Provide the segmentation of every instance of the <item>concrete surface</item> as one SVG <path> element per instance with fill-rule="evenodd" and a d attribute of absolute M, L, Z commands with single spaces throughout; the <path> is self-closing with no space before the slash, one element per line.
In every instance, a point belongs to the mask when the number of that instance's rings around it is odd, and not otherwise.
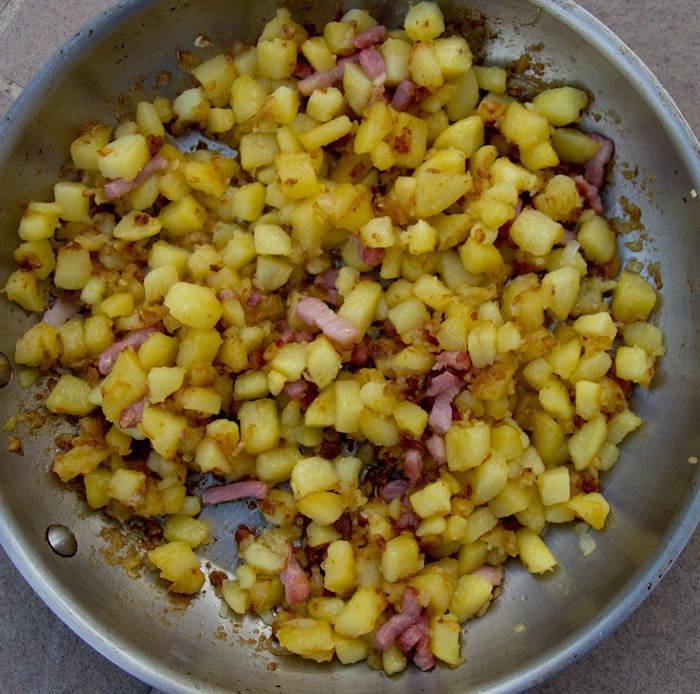
<path fill-rule="evenodd" d="M 602 692 L 690 693 L 700 691 L 700 533 L 696 533 L 675 565 L 640 609 L 612 636 L 580 662 L 531 691 L 540 694 L 559 692 Z M 146 694 L 155 690 L 113 665 L 74 635 L 43 605 L 0 549 L 0 691 L 19 692 Z M 674 98 L 695 132 L 700 134 L 700 96 L 698 74 L 700 47 L 700 7 L 696 0 L 657 0 L 654 4 L 627 0 L 584 0 L 580 3 L 615 31 L 643 59 Z M 108 0 L 0 0 L 0 116 L 4 111 L 50 54 L 92 17 L 111 4 Z"/>

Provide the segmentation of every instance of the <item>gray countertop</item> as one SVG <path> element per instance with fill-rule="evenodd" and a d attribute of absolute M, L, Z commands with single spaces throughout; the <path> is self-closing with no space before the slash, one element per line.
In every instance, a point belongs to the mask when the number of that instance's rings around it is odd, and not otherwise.
<path fill-rule="evenodd" d="M 552 692 L 696 692 L 700 690 L 700 531 L 696 533 L 676 563 L 640 609 L 608 639 L 584 659 L 532 691 L 542 694 Z M 9 692 L 106 692 L 138 694 L 156 691 L 118 668 L 76 637 L 37 597 L 0 549 L 0 689 Z M 695 0 L 657 0 L 654 4 L 627 0 L 584 0 L 581 4 L 611 28 L 640 56 L 670 93 L 696 133 L 700 133 L 700 95 L 698 75 L 700 48 L 700 4 Z M 25 84 L 51 54 L 93 16 L 113 3 L 108 0 L 0 0 L 0 115 L 4 113 Z"/>

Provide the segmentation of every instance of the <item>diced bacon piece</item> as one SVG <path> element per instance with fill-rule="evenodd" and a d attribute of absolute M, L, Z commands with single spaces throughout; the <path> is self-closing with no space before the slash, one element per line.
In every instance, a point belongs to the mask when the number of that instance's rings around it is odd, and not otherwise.
<path fill-rule="evenodd" d="M 309 386 L 308 382 L 302 379 L 285 383 L 283 390 L 287 396 L 294 400 L 299 401 L 303 400 L 308 390 Z"/>
<path fill-rule="evenodd" d="M 359 62 L 359 53 L 354 55 L 339 59 L 335 67 L 327 71 L 319 72 L 315 72 L 297 83 L 297 86 L 302 95 L 308 96 L 317 89 L 327 88 L 332 86 L 335 82 L 343 78 L 345 70 L 345 65 L 349 62 L 355 63 Z"/>
<path fill-rule="evenodd" d="M 432 652 L 430 645 L 429 624 L 427 615 L 423 614 L 416 623 L 421 632 L 421 636 L 416 645 L 413 660 L 414 664 L 422 670 L 425 671 L 432 669 L 435 665 L 435 658 Z"/>
<path fill-rule="evenodd" d="M 411 80 L 401 80 L 395 90 L 391 101 L 391 105 L 394 110 L 401 112 L 406 110 L 412 101 L 415 93 L 416 84 Z"/>
<path fill-rule="evenodd" d="M 339 305 L 339 294 L 336 288 L 336 282 L 340 271 L 336 268 L 330 268 L 317 276 L 314 280 L 314 285 L 325 292 L 327 301 L 335 306 Z"/>
<path fill-rule="evenodd" d="M 263 302 L 264 298 L 262 294 L 254 291 L 249 296 L 246 302 L 247 305 L 252 306 L 258 306 Z"/>
<path fill-rule="evenodd" d="M 54 327 L 58 327 L 62 325 L 70 319 L 80 310 L 80 306 L 78 302 L 63 297 L 59 297 L 50 308 L 46 310 L 42 317 L 42 321 L 48 325 Z"/>
<path fill-rule="evenodd" d="M 338 316 L 323 302 L 312 297 L 304 297 L 296 304 L 296 314 L 299 319 L 308 325 L 314 325 L 322 331 L 324 335 L 344 349 L 351 349 L 362 337 L 360 330 L 348 320 Z"/>
<path fill-rule="evenodd" d="M 431 437 L 429 437 L 426 443 L 428 450 L 436 462 L 440 464 L 443 464 L 447 462 L 446 451 L 446 443 L 444 437 L 434 433 Z"/>
<path fill-rule="evenodd" d="M 289 605 L 299 604 L 307 600 L 310 595 L 311 585 L 308 577 L 299 564 L 296 558 L 292 547 L 290 546 L 285 569 L 278 574 L 285 590 L 285 599 Z"/>
<path fill-rule="evenodd" d="M 119 426 L 123 429 L 134 428 L 141 420 L 146 402 L 146 397 L 136 402 L 121 411 L 119 417 Z"/>
<path fill-rule="evenodd" d="M 422 519 L 409 508 L 405 507 L 402 511 L 402 514 L 398 521 L 394 524 L 394 528 L 399 531 L 406 530 L 415 530 Z"/>
<path fill-rule="evenodd" d="M 311 342 L 314 340 L 314 336 L 309 332 L 302 330 L 297 330 L 287 329 L 278 337 L 275 343 L 278 347 L 287 344 L 298 342 Z"/>
<path fill-rule="evenodd" d="M 383 248 L 368 248 L 356 237 L 354 237 L 356 241 L 358 250 L 358 256 L 361 261 L 370 267 L 374 267 L 380 264 L 384 259 L 386 253 Z"/>
<path fill-rule="evenodd" d="M 585 164 L 584 173 L 585 179 L 594 187 L 599 191 L 603 187 L 605 175 L 605 165 L 609 163 L 614 152 L 614 143 L 610 140 L 596 133 L 592 133 L 587 136 L 601 145 L 595 155 Z"/>
<path fill-rule="evenodd" d="M 101 375 L 106 375 L 110 373 L 116 361 L 119 354 L 125 349 L 130 347 L 136 351 L 148 338 L 153 333 L 158 331 L 158 326 L 151 326 L 133 332 L 124 339 L 111 345 L 102 352 L 98 358 L 98 368 Z"/>
<path fill-rule="evenodd" d="M 445 372 L 432 378 L 430 384 L 424 394 L 429 397 L 437 396 L 459 387 L 463 385 L 463 379 L 449 372 Z"/>
<path fill-rule="evenodd" d="M 204 490 L 201 498 L 203 503 L 208 504 L 215 504 L 235 501 L 247 498 L 251 498 L 262 499 L 266 497 L 269 489 L 267 484 L 259 480 L 247 480 L 221 486 L 210 487 Z"/>
<path fill-rule="evenodd" d="M 135 188 L 152 175 L 158 171 L 165 169 L 169 164 L 168 160 L 158 154 L 150 159 L 136 177 L 128 182 L 120 178 L 109 181 L 104 187 L 104 195 L 107 200 L 113 201 L 118 199 L 131 190 Z"/>
<path fill-rule="evenodd" d="M 452 423 L 452 402 L 459 392 L 459 389 L 453 388 L 444 393 L 440 394 L 435 400 L 428 418 L 428 424 L 434 434 L 443 435 L 448 431 Z"/>
<path fill-rule="evenodd" d="M 360 64 L 367 75 L 372 81 L 373 85 L 372 93 L 370 99 L 370 104 L 383 99 L 384 87 L 386 79 L 386 68 L 384 60 L 380 52 L 373 47 L 362 49 L 359 55 Z"/>
<path fill-rule="evenodd" d="M 384 60 L 380 52 L 374 47 L 362 49 L 359 54 L 359 62 L 361 67 L 372 82 L 376 84 L 385 82 L 386 78 L 386 68 Z"/>
<path fill-rule="evenodd" d="M 404 459 L 404 476 L 409 480 L 410 484 L 415 486 L 420 480 L 424 471 L 423 459 L 420 453 L 417 449 L 408 449 L 405 454 Z"/>
<path fill-rule="evenodd" d="M 439 371 L 449 367 L 458 371 L 465 371 L 471 369 L 471 361 L 467 352 L 455 351 L 443 351 L 437 354 L 436 361 L 433 367 L 433 371 Z"/>
<path fill-rule="evenodd" d="M 504 577 L 504 571 L 502 566 L 493 566 L 489 564 L 484 564 L 478 569 L 472 572 L 473 575 L 476 575 L 486 579 L 495 587 L 500 585 Z"/>
<path fill-rule="evenodd" d="M 589 183 L 582 175 L 577 175 L 573 177 L 577 189 L 591 209 L 592 209 L 598 214 L 603 214 L 604 209 L 598 188 Z"/>
<path fill-rule="evenodd" d="M 418 598 L 418 593 L 413 587 L 407 587 L 403 595 L 401 612 L 397 613 L 391 617 L 383 624 L 378 627 L 374 633 L 374 639 L 376 644 L 380 649 L 385 650 L 391 646 L 411 625 L 415 624 L 421 615 L 422 607 Z"/>
<path fill-rule="evenodd" d="M 402 652 L 407 653 L 417 644 L 421 637 L 422 633 L 421 629 L 416 624 L 412 624 L 399 636 L 396 642 Z"/>
<path fill-rule="evenodd" d="M 380 491 L 380 497 L 386 504 L 396 498 L 400 498 L 407 490 L 410 484 L 407 479 L 396 479 L 398 480 L 393 480 L 384 485 Z"/>
<path fill-rule="evenodd" d="M 300 79 L 306 78 L 314 74 L 314 70 L 311 66 L 304 62 L 298 61 L 294 72 L 294 76 Z"/>
<path fill-rule="evenodd" d="M 233 299 L 238 299 L 237 293 L 230 289 L 224 289 L 219 292 L 219 296 L 220 300 Z"/>
<path fill-rule="evenodd" d="M 564 227 L 564 232 L 561 240 L 558 245 L 564 245 L 564 246 L 568 243 L 572 241 L 577 241 L 577 234 L 573 231 Z"/>
<path fill-rule="evenodd" d="M 338 268 L 329 268 L 315 277 L 314 280 L 314 286 L 327 290 L 334 289 L 336 288 L 336 283 L 340 272 Z"/>
<path fill-rule="evenodd" d="M 387 30 L 385 26 L 381 25 L 377 25 L 357 34 L 352 41 L 355 48 L 359 50 L 364 49 L 370 46 L 383 42 L 387 36 Z"/>

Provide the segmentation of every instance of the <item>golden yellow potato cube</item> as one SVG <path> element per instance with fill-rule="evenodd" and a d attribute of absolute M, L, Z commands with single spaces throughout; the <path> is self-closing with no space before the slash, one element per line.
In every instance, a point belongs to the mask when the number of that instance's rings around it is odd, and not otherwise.
<path fill-rule="evenodd" d="M 557 563 L 555 558 L 545 544 L 538 535 L 528 528 L 522 528 L 516 531 L 516 540 L 520 557 L 527 570 L 531 573 L 542 573 L 553 570 Z"/>
<path fill-rule="evenodd" d="M 527 207 L 521 213 L 510 228 L 509 233 L 513 241 L 523 250 L 538 256 L 544 256 L 551 250 L 553 245 L 561 240 L 563 236 L 563 227 L 543 213 Z"/>
<path fill-rule="evenodd" d="M 427 485 L 409 496 L 410 503 L 414 511 L 422 518 L 428 518 L 434 515 L 445 515 L 450 512 L 450 505 L 451 493 L 449 487 L 445 481 L 440 479 Z"/>
<path fill-rule="evenodd" d="M 174 514 L 176 515 L 169 515 L 163 527 L 163 535 L 166 540 L 170 542 L 178 541 L 183 542 L 193 549 L 203 543 L 208 541 L 209 526 L 204 521 L 186 516 Z"/>
<path fill-rule="evenodd" d="M 445 29 L 444 18 L 441 9 L 436 3 L 428 2 L 421 2 L 410 7 L 404 19 L 404 27 L 409 37 L 415 41 L 429 41 L 439 36 Z"/>
<path fill-rule="evenodd" d="M 239 409 L 239 423 L 242 440 L 247 441 L 244 450 L 251 454 L 257 454 L 270 449 L 278 445 L 280 428 L 276 402 L 268 397 L 258 400 L 244 402 Z"/>
<path fill-rule="evenodd" d="M 61 289 L 68 289 L 73 290 L 82 289 L 90 278 L 93 268 L 88 249 L 63 246 L 59 248 L 56 261 L 56 267 L 54 273 L 54 284 Z"/>
<path fill-rule="evenodd" d="M 616 374 L 619 378 L 634 382 L 646 387 L 649 385 L 654 374 L 653 363 L 654 365 L 654 358 L 649 356 L 641 347 L 634 347 L 622 346 L 617 349 L 615 360 L 615 366 Z"/>
<path fill-rule="evenodd" d="M 164 229 L 172 236 L 179 237 L 200 229 L 204 226 L 207 216 L 206 209 L 195 198 L 188 194 L 177 200 L 169 203 L 158 214 L 158 220 Z"/>
<path fill-rule="evenodd" d="M 415 538 L 408 534 L 401 534 L 387 542 L 382 554 L 381 561 L 382 574 L 387 581 L 395 582 L 417 573 L 422 567 L 423 563 L 419 546 Z"/>
<path fill-rule="evenodd" d="M 329 544 L 326 557 L 321 566 L 324 573 L 324 587 L 328 590 L 339 595 L 346 595 L 356 587 L 358 578 L 357 573 L 354 549 L 350 542 L 343 540 L 335 540 Z"/>
<path fill-rule="evenodd" d="M 572 87 L 561 87 L 542 90 L 532 101 L 539 112 L 546 117 L 550 124 L 556 127 L 565 126 L 579 119 L 581 110 L 586 107 L 588 100 L 586 93 Z"/>
<path fill-rule="evenodd" d="M 624 270 L 619 277 L 613 295 L 611 306 L 612 315 L 616 320 L 627 323 L 639 320 L 643 321 L 647 320 L 657 301 L 656 291 L 647 281 L 638 275 Z"/>
<path fill-rule="evenodd" d="M 583 132 L 576 129 L 562 127 L 554 130 L 551 138 L 552 144 L 559 157 L 562 162 L 584 164 L 594 156 L 600 147 L 600 143 L 590 138 Z"/>
<path fill-rule="evenodd" d="M 476 422 L 469 425 L 453 424 L 445 435 L 448 467 L 450 471 L 466 471 L 479 465 L 484 461 L 490 450 L 490 427 L 484 422 Z"/>
<path fill-rule="evenodd" d="M 93 388 L 82 379 L 70 374 L 62 374 L 54 387 L 45 402 L 47 408 L 53 413 L 68 414 L 82 417 L 90 413 L 97 406 L 89 400 Z"/>
<path fill-rule="evenodd" d="M 370 586 L 361 586 L 353 595 L 336 618 L 335 629 L 338 634 L 347 638 L 356 638 L 369 633 L 375 628 L 377 620 L 387 606 L 387 601 L 382 591 Z"/>
<path fill-rule="evenodd" d="M 334 636 L 332 628 L 328 621 L 309 618 L 293 618 L 285 622 L 276 632 L 276 637 L 281 645 L 289 651 L 320 662 L 330 661 L 333 657 L 334 651 Z"/>
<path fill-rule="evenodd" d="M 215 292 L 210 288 L 186 282 L 177 282 L 169 288 L 164 300 L 164 304 L 169 310 L 171 315 L 177 320 L 184 325 L 200 329 L 210 329 L 214 327 L 222 315 L 222 307 L 216 296 Z"/>
<path fill-rule="evenodd" d="M 587 494 L 583 494 L 575 496 L 568 500 L 567 506 L 580 518 L 596 530 L 601 530 L 604 525 L 610 509 L 609 504 L 599 492 L 592 492 Z"/>
<path fill-rule="evenodd" d="M 172 582 L 169 590 L 177 593 L 194 594 L 204 585 L 205 577 L 200 568 L 200 561 L 189 546 L 183 542 L 169 542 L 161 546 L 149 551 L 146 556 L 160 571 L 160 577 Z"/>
<path fill-rule="evenodd" d="M 320 189 L 316 173 L 311 156 L 308 152 L 279 152 L 274 156 L 275 174 L 285 196 L 291 200 L 297 200 L 318 194 Z"/>
<path fill-rule="evenodd" d="M 75 222 L 80 222 L 88 216 L 90 207 L 90 195 L 86 185 L 81 183 L 65 181 L 54 184 L 54 200 L 62 209 L 60 216 L 63 220 Z"/>

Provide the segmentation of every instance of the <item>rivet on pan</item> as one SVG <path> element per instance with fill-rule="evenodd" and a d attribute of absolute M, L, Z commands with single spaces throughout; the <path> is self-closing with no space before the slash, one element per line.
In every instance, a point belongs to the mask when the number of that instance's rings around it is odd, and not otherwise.
<path fill-rule="evenodd" d="M 4 387 L 9 383 L 11 379 L 12 373 L 11 365 L 9 360 L 4 354 L 0 352 L 0 388 Z"/>
<path fill-rule="evenodd" d="M 46 538 L 49 545 L 54 552 L 63 557 L 71 557 L 75 555 L 77 551 L 77 541 L 72 531 L 64 525 L 55 524 L 48 527 L 46 533 Z"/>

